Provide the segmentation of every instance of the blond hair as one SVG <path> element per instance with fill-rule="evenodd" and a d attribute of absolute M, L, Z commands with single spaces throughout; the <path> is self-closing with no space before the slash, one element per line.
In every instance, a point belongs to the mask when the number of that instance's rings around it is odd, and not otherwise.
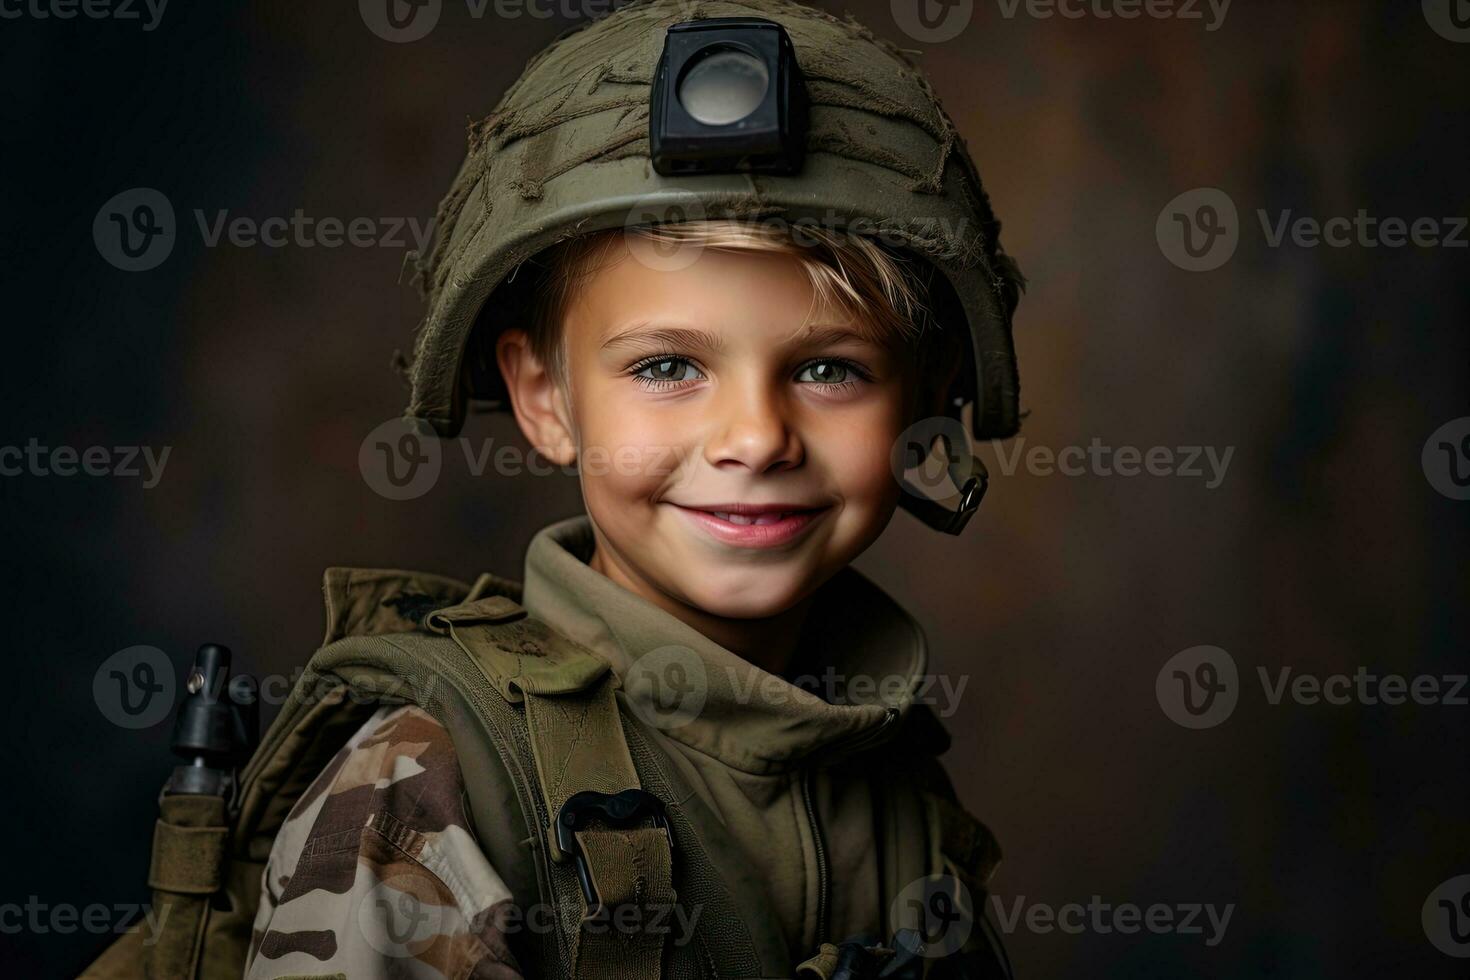
<path fill-rule="evenodd" d="M 863 234 L 766 221 L 723 219 L 616 228 L 578 236 L 550 248 L 535 261 L 543 268 L 535 292 L 528 333 L 532 352 L 560 384 L 566 382 L 566 356 L 562 336 L 564 319 L 577 288 L 599 269 L 621 235 L 635 236 L 656 246 L 695 247 L 731 252 L 750 252 L 787 255 L 797 260 L 814 288 L 813 310 L 826 307 L 849 315 L 862 335 L 886 346 L 914 345 L 922 351 L 932 351 L 935 345 L 926 342 L 939 328 L 928 301 L 932 267 L 912 261 Z M 921 369 L 930 358 L 920 357 Z"/>

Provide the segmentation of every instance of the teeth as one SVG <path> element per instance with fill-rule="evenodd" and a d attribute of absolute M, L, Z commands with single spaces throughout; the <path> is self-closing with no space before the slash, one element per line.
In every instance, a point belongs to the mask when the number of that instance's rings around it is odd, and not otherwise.
<path fill-rule="evenodd" d="M 737 525 L 768 525 L 776 523 L 783 519 L 785 514 L 772 512 L 755 515 L 746 515 L 723 512 L 713 512 L 718 518 Z"/>

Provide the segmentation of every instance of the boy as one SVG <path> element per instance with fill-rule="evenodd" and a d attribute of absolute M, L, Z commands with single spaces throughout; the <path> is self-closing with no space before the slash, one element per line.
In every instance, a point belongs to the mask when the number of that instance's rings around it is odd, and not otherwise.
<path fill-rule="evenodd" d="M 472 129 L 470 155 L 441 209 L 437 246 L 423 265 L 430 307 L 413 357 L 410 417 L 452 435 L 473 398 L 509 407 L 530 444 L 555 463 L 578 466 L 587 515 L 550 526 L 533 539 L 521 584 L 486 574 L 471 588 L 432 576 L 333 569 L 327 576 L 329 640 L 243 778 L 243 824 L 295 801 L 270 843 L 246 966 L 247 977 L 833 977 L 999 975 L 1001 957 L 974 914 L 999 853 L 987 831 L 960 808 L 936 758 L 948 739 L 916 697 L 928 660 L 920 626 L 848 565 L 882 533 L 900 502 L 932 526 L 957 533 L 978 503 L 985 477 L 960 440 L 1012 434 L 1018 421 L 1010 320 L 1021 282 L 962 143 L 917 69 L 865 29 L 787 0 L 646 0 L 565 36 L 533 60 L 492 116 Z M 302 691 L 321 677 L 376 691 L 374 669 L 413 678 L 414 697 L 386 699 L 350 735 L 305 790 L 266 757 L 324 713 Z M 956 492 L 950 505 L 913 492 L 904 472 L 923 462 L 939 435 Z M 259 860 L 249 834 L 235 826 L 235 860 Z"/>

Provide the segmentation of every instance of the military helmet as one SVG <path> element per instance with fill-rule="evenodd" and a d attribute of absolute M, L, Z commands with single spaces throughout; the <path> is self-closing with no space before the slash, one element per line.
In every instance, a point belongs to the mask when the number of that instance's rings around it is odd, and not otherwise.
<path fill-rule="evenodd" d="M 960 441 L 1011 436 L 1018 427 L 1018 375 L 1010 324 L 1023 279 L 998 242 L 999 226 L 962 139 L 922 72 L 896 47 L 862 26 L 790 0 L 635 0 L 605 17 L 570 29 L 534 57 L 488 117 L 470 127 L 468 154 L 437 215 L 435 244 L 417 263 L 427 307 L 406 372 L 413 392 L 406 414 L 447 437 L 458 433 L 470 402 L 505 408 L 506 394 L 495 363 L 493 338 L 514 316 L 515 274 L 521 265 L 566 238 L 606 229 L 697 219 L 772 220 L 874 235 L 935 269 L 931 309 L 938 324 L 968 338 L 970 350 L 945 401 L 951 419 L 925 420 L 921 457 L 941 440 L 958 501 L 947 506 L 907 485 L 903 505 L 931 525 L 957 534 L 985 491 L 984 467 Z"/>

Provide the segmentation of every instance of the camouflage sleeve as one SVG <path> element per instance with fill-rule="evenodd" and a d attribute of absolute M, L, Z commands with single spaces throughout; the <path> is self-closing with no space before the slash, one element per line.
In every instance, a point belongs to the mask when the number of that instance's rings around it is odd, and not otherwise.
<path fill-rule="evenodd" d="M 522 975 L 503 935 L 512 896 L 475 841 L 465 809 L 462 778 L 447 731 L 417 706 L 384 706 L 349 740 L 296 804 L 274 842 L 264 874 L 262 893 L 245 974 L 249 980 L 342 974 L 355 980 L 399 977 L 512 980 Z"/>

